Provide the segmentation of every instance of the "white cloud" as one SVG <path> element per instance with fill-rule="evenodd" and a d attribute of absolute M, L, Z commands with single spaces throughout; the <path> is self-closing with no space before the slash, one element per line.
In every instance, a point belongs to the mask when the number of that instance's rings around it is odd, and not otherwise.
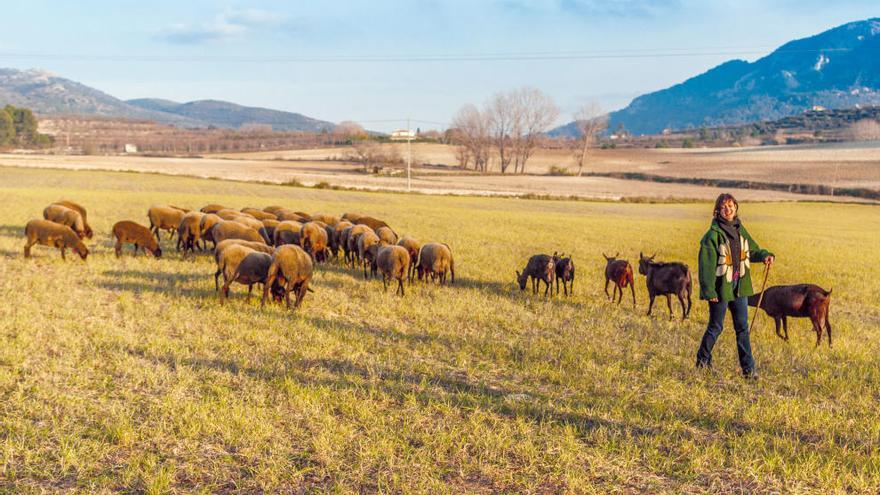
<path fill-rule="evenodd" d="M 161 40 L 175 44 L 200 44 L 208 42 L 242 37 L 254 31 L 268 29 L 274 31 L 284 27 L 287 21 L 286 16 L 267 11 L 254 9 L 246 9 L 244 10 L 227 10 L 217 15 L 212 19 L 204 22 L 187 24 L 181 23 L 172 25 L 160 31 L 156 37 Z"/>

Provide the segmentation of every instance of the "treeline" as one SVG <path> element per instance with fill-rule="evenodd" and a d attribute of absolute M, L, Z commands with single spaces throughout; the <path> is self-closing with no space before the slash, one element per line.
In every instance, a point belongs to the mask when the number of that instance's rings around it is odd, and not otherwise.
<path fill-rule="evenodd" d="M 0 147 L 12 146 L 29 147 L 44 147 L 51 146 L 53 142 L 52 137 L 38 132 L 38 122 L 31 109 L 15 107 L 11 105 L 6 105 L 0 112 Z"/>

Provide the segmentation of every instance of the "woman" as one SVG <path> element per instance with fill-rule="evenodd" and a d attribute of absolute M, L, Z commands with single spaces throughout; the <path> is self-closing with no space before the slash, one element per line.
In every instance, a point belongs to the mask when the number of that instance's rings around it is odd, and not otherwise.
<path fill-rule="evenodd" d="M 751 379 L 758 378 L 751 350 L 748 326 L 748 297 L 754 293 L 750 270 L 750 262 L 762 262 L 766 265 L 772 264 L 775 259 L 773 254 L 759 247 L 742 224 L 738 216 L 738 203 L 732 195 L 724 193 L 718 197 L 715 204 L 711 226 L 701 240 L 699 258 L 700 298 L 709 302 L 709 321 L 697 354 L 696 367 L 711 367 L 712 351 L 718 337 L 722 331 L 725 313 L 728 309 L 732 315 L 740 364 L 744 377 Z"/>

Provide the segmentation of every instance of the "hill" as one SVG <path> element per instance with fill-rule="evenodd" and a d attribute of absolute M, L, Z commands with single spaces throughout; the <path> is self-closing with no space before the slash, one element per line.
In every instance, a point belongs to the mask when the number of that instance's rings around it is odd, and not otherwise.
<path fill-rule="evenodd" d="M 775 120 L 800 113 L 815 106 L 831 108 L 846 108 L 861 104 L 880 105 L 880 18 L 846 24 L 811 37 L 789 42 L 768 55 L 752 63 L 741 60 L 731 60 L 675 86 L 638 97 L 626 108 L 610 114 L 610 130 L 622 123 L 628 131 L 638 134 L 655 134 L 667 129 L 681 129 L 739 124 L 764 120 Z"/>

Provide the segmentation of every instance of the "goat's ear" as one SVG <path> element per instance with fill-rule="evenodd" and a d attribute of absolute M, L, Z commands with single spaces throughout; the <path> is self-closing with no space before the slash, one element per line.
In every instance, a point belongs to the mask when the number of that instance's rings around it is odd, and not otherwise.
<path fill-rule="evenodd" d="M 639 256 L 640 260 L 645 258 L 644 257 L 644 256 L 642 252 L 640 250 Z"/>
<path fill-rule="evenodd" d="M 656 256 L 656 251 L 649 259 L 653 260 Z"/>
<path fill-rule="evenodd" d="M 515 270 L 515 272 L 518 279 L 520 276 L 520 272 L 517 270 Z"/>
<path fill-rule="evenodd" d="M 609 259 L 609 258 L 603 251 L 602 255 L 606 260 L 607 262 Z"/>
<path fill-rule="evenodd" d="M 620 253 L 618 252 L 617 252 L 614 257 L 615 259 L 618 258 Z"/>

